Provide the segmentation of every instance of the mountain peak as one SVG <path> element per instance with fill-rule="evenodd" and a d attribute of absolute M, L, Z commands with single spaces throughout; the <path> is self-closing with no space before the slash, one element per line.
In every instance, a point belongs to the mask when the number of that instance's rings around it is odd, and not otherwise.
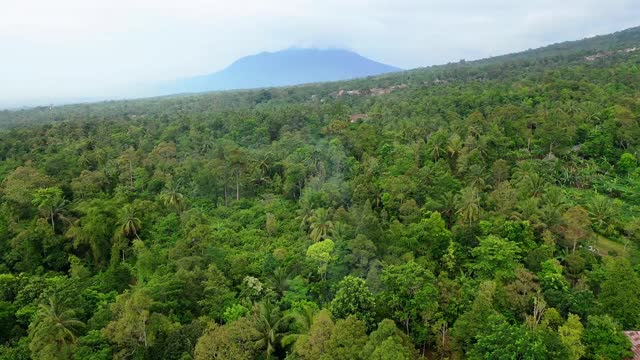
<path fill-rule="evenodd" d="M 274 52 L 263 52 L 238 59 L 226 68 L 216 73 L 180 80 L 163 87 L 162 92 L 166 94 L 176 93 L 255 88 L 294 85 L 307 83 L 343 80 L 376 75 L 402 70 L 401 69 L 368 59 L 350 50 L 340 49 L 299 48 L 294 47 Z"/>

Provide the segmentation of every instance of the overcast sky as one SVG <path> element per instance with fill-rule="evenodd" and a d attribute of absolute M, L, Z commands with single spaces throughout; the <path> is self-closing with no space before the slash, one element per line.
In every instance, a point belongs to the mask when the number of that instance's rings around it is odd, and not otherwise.
<path fill-rule="evenodd" d="M 90 0 L 0 0 L 0 102 L 24 99 L 86 97 L 112 95 L 137 84 L 178 78 L 217 71 L 241 56 L 296 46 L 337 47 L 350 49 L 375 60 L 404 68 L 410 68 L 466 59 L 474 59 L 532 48 L 560 41 L 578 39 L 640 25 L 640 0 L 438 0 Z"/>

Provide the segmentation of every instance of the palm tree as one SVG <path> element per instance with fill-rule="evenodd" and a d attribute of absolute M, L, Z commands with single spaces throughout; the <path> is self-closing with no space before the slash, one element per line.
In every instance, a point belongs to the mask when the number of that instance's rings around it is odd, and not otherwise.
<path fill-rule="evenodd" d="M 486 185 L 485 174 L 485 170 L 484 166 L 477 164 L 472 164 L 468 169 L 467 177 L 470 185 L 480 190 L 485 189 Z"/>
<path fill-rule="evenodd" d="M 610 198 L 604 195 L 598 194 L 597 193 L 587 202 L 587 209 L 592 222 L 599 231 L 614 232 L 616 219 L 619 214 L 619 209 L 614 201 Z"/>
<path fill-rule="evenodd" d="M 137 216 L 134 209 L 129 205 L 125 205 L 120 212 L 120 220 L 118 230 L 114 235 L 114 239 L 116 247 L 120 248 L 122 252 L 122 260 L 125 261 L 125 252 L 129 242 L 134 238 L 141 240 L 139 236 L 139 232 L 141 228 L 141 220 Z"/>
<path fill-rule="evenodd" d="M 309 304 L 305 304 L 301 307 L 297 307 L 291 310 L 289 316 L 294 320 L 295 326 L 295 332 L 287 335 L 283 337 L 281 342 L 283 346 L 287 346 L 296 342 L 302 337 L 307 336 L 313 324 L 317 309 Z"/>
<path fill-rule="evenodd" d="M 271 161 L 270 157 L 271 153 L 266 154 L 261 156 L 261 158 L 256 159 L 251 162 L 250 167 L 251 177 L 252 183 L 259 187 L 265 185 L 269 184 L 271 181 L 270 173 L 271 175 Z"/>
<path fill-rule="evenodd" d="M 538 223 L 540 213 L 539 206 L 540 200 L 539 198 L 531 197 L 519 202 L 516 206 L 517 210 L 513 217 L 519 220 L 528 220 L 534 223 Z M 551 213 L 546 215 L 552 215 Z"/>
<path fill-rule="evenodd" d="M 300 208 L 296 212 L 297 216 L 298 215 L 296 219 L 300 221 L 299 228 L 305 232 L 308 228 L 310 220 L 313 216 L 314 212 L 308 205 L 309 204 L 302 204 Z"/>
<path fill-rule="evenodd" d="M 36 205 L 42 217 L 47 219 L 51 226 L 54 233 L 55 231 L 55 224 L 57 219 L 68 221 L 66 217 L 66 206 L 68 202 L 63 198 L 63 194 L 61 189 L 57 187 L 52 187 L 50 188 L 38 189 L 34 195 L 33 204 Z"/>
<path fill-rule="evenodd" d="M 452 169 L 455 169 L 455 165 L 460 154 L 463 148 L 463 141 L 459 134 L 455 133 L 448 139 L 446 148 L 449 155 Z"/>
<path fill-rule="evenodd" d="M 560 224 L 562 215 L 567 208 L 568 207 L 566 195 L 562 189 L 558 187 L 551 187 L 546 190 L 542 197 L 542 201 L 543 203 L 540 214 L 543 221 L 547 227 L 554 227 Z"/>
<path fill-rule="evenodd" d="M 240 200 L 240 187 L 241 177 L 245 174 L 247 167 L 246 154 L 241 148 L 235 147 L 228 152 L 228 158 L 227 156 L 228 164 L 232 171 L 232 175 L 234 176 L 236 188 L 236 201 Z"/>
<path fill-rule="evenodd" d="M 601 123 L 603 111 L 602 107 L 593 102 L 583 102 L 583 111 L 585 115 L 585 119 L 591 124 L 597 124 Z"/>
<path fill-rule="evenodd" d="M 129 239 L 135 237 L 140 239 L 138 234 L 141 228 L 141 221 L 136 215 L 135 211 L 131 205 L 127 205 L 122 208 L 120 219 L 120 234 L 125 237 Z"/>
<path fill-rule="evenodd" d="M 55 297 L 50 297 L 47 304 L 40 304 L 35 318 L 29 329 L 29 335 L 31 339 L 30 348 L 36 355 L 52 344 L 55 344 L 55 349 L 56 353 L 53 357 L 57 357 L 64 358 L 66 352 L 63 350 L 68 346 L 76 342 L 78 333 L 86 325 L 75 318 L 75 312 L 62 306 Z"/>
<path fill-rule="evenodd" d="M 438 132 L 432 134 L 429 138 L 427 144 L 428 150 L 432 160 L 436 161 L 441 158 L 446 154 L 447 150 L 447 145 L 446 147 L 447 139 L 446 134 L 442 132 L 438 131 Z"/>
<path fill-rule="evenodd" d="M 544 192 L 546 187 L 546 183 L 543 177 L 534 172 L 527 175 L 523 178 L 523 185 L 527 192 L 529 196 L 536 197 L 541 196 Z"/>
<path fill-rule="evenodd" d="M 330 232 L 331 236 L 331 240 L 332 239 L 336 241 L 342 241 L 347 239 L 349 232 L 349 226 L 343 222 L 339 221 L 337 221 L 332 224 L 334 225 Z"/>
<path fill-rule="evenodd" d="M 255 329 L 259 335 L 255 342 L 256 348 L 264 350 L 264 353 L 267 359 L 271 358 L 271 355 L 275 352 L 276 348 L 280 343 L 284 335 L 290 318 L 281 314 L 279 308 L 268 302 L 262 302 L 254 306 L 254 315 L 255 321 L 254 325 Z"/>
<path fill-rule="evenodd" d="M 480 196 L 476 188 L 472 187 L 467 187 L 462 189 L 458 195 L 456 201 L 458 209 L 456 213 L 459 215 L 463 223 L 471 224 L 479 219 L 481 209 L 480 204 Z"/>
<path fill-rule="evenodd" d="M 310 226 L 310 230 L 311 230 L 309 235 L 312 241 L 317 242 L 325 238 L 329 232 L 333 229 L 334 225 L 330 218 L 328 210 L 323 208 L 318 209 L 314 210 L 313 215 L 309 218 Z"/>
<path fill-rule="evenodd" d="M 171 184 L 170 183 L 160 195 L 160 197 L 163 201 L 166 206 L 174 209 L 178 211 L 182 211 L 184 201 L 184 197 L 179 191 L 177 185 Z"/>
<path fill-rule="evenodd" d="M 56 220 L 60 220 L 64 223 L 69 224 L 70 220 L 67 216 L 67 207 L 68 201 L 63 199 L 62 200 L 54 204 L 50 207 L 43 211 L 41 210 L 43 216 L 47 217 L 51 223 L 52 229 L 54 233 L 56 228 L 55 226 Z"/>
<path fill-rule="evenodd" d="M 452 225 L 456 210 L 457 196 L 452 190 L 441 195 L 439 200 L 440 206 L 439 208 L 448 225 Z"/>
<path fill-rule="evenodd" d="M 459 134 L 455 133 L 453 134 L 452 134 L 448 140 L 446 148 L 451 157 L 454 158 L 459 154 L 463 147 L 463 141 Z"/>
<path fill-rule="evenodd" d="M 73 240 L 73 244 L 74 248 L 78 248 L 81 245 L 88 245 L 93 256 L 94 264 L 99 265 L 104 260 L 102 251 L 103 245 L 101 237 L 91 232 L 91 225 L 89 230 L 86 229 L 82 219 L 76 219 L 66 232 L 65 236 Z"/>
<path fill-rule="evenodd" d="M 288 290 L 290 279 L 290 273 L 286 268 L 279 267 L 272 272 L 268 278 L 270 285 L 275 289 L 277 293 L 281 296 Z"/>
<path fill-rule="evenodd" d="M 536 172 L 535 171 L 534 164 L 530 161 L 524 161 L 516 164 L 516 166 L 513 172 L 512 178 L 514 182 L 518 182 L 518 183 L 522 181 L 531 174 Z"/>

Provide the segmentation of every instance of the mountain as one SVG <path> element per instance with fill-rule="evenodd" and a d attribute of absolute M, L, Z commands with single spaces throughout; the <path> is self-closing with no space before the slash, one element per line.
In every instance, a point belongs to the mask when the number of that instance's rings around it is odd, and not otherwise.
<path fill-rule="evenodd" d="M 161 85 L 159 90 L 163 94 L 212 91 L 217 90 L 244 89 L 270 87 L 302 84 L 309 83 L 343 80 L 364 77 L 398 71 L 402 69 L 368 59 L 354 52 L 340 49 L 306 49 L 294 48 L 275 52 L 265 52 L 241 58 L 219 72 L 196 77 L 178 80 Z"/>

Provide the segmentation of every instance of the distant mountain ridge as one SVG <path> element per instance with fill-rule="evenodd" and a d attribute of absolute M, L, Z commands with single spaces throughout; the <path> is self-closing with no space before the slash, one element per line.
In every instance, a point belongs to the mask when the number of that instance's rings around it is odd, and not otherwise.
<path fill-rule="evenodd" d="M 240 58 L 226 68 L 216 73 L 168 82 L 160 86 L 159 93 L 166 94 L 211 91 L 218 90 L 246 89 L 282 86 L 352 79 L 399 71 L 402 69 L 368 59 L 352 51 L 336 49 L 293 48 L 275 52 L 265 52 Z"/>

